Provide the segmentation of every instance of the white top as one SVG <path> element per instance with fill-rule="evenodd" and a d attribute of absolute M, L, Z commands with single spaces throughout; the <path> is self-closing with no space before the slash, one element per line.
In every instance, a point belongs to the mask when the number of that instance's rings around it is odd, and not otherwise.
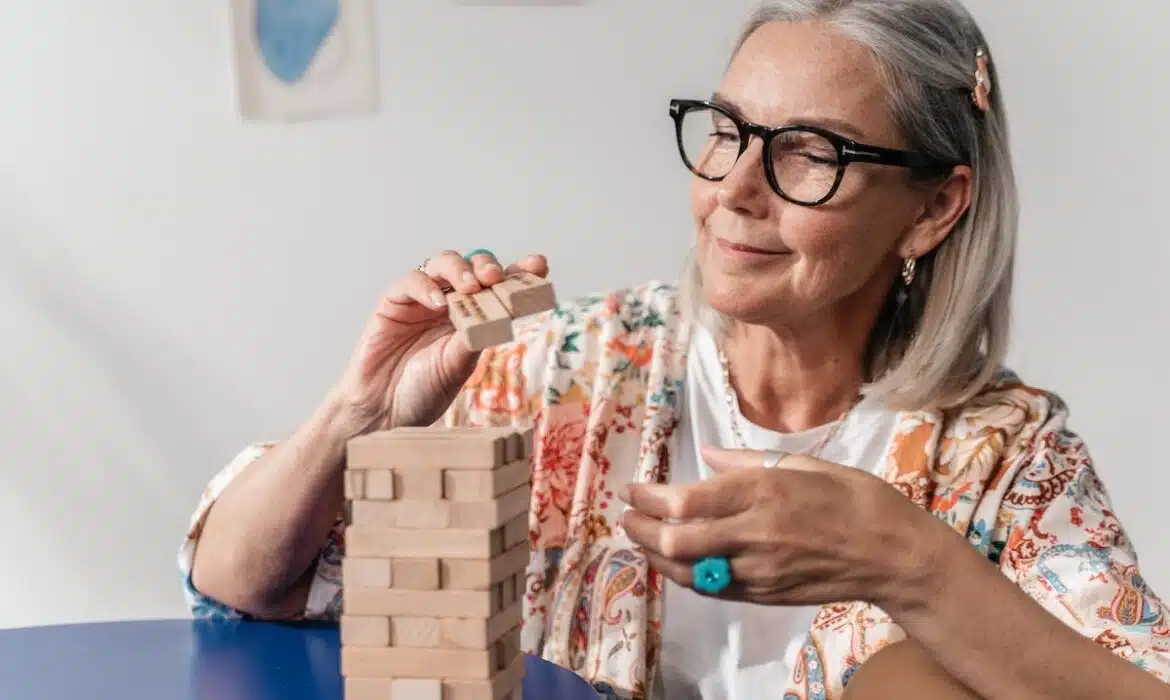
<path fill-rule="evenodd" d="M 660 669 L 652 694 L 654 700 L 751 700 L 782 692 L 818 608 L 814 607 L 778 607 L 729 602 L 703 597 L 666 579 Z M 697 326 L 688 358 L 684 404 L 674 447 L 671 483 L 685 483 L 712 476 L 711 470 L 703 464 L 699 448 L 706 443 L 732 449 L 737 446 L 733 435 L 716 343 L 708 332 Z M 839 464 L 875 471 L 880 467 L 893 435 L 897 414 L 866 398 L 856 406 L 819 457 Z M 748 422 L 736 406 L 736 419 L 749 449 L 809 453 L 832 428 L 830 424 L 799 433 L 785 434 L 767 430 Z"/>

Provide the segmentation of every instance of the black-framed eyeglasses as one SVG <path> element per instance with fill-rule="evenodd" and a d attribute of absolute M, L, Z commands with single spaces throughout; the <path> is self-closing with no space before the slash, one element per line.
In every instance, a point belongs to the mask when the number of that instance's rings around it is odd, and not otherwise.
<path fill-rule="evenodd" d="M 670 114 L 675 124 L 680 155 L 691 173 L 707 180 L 719 181 L 728 175 L 749 145 L 751 136 L 757 136 L 762 142 L 765 175 L 772 189 L 785 200 L 804 206 L 818 206 L 830 200 L 839 189 L 847 167 L 854 162 L 895 166 L 918 170 L 943 172 L 956 165 L 920 153 L 863 144 L 825 129 L 807 125 L 768 127 L 743 120 L 726 107 L 710 101 L 674 99 L 670 103 Z"/>

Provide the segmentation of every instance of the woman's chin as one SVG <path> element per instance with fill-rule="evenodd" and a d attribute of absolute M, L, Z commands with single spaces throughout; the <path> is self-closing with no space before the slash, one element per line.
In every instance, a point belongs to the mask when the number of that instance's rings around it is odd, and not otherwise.
<path fill-rule="evenodd" d="M 729 319 L 746 323 L 761 323 L 776 317 L 779 312 L 775 298 L 764 298 L 750 294 L 737 293 L 731 290 L 712 292 L 708 290 L 706 294 L 707 304 L 716 312 Z"/>

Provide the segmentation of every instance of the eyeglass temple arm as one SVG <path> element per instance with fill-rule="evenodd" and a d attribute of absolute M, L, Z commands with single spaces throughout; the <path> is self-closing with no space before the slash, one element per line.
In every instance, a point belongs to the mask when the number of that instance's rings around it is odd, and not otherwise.
<path fill-rule="evenodd" d="M 843 146 L 842 152 L 845 157 L 854 162 L 864 162 L 912 168 L 930 168 L 951 165 L 920 153 L 867 145 L 851 143 Z"/>

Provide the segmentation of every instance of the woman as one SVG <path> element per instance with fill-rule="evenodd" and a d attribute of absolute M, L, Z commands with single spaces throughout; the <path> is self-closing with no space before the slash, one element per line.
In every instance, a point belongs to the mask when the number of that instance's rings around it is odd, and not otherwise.
<path fill-rule="evenodd" d="M 680 285 L 654 283 L 564 305 L 518 327 L 516 342 L 475 355 L 454 338 L 443 307 L 443 284 L 467 293 L 502 280 L 503 269 L 490 253 L 442 253 L 395 282 L 378 304 L 346 370 L 317 411 L 287 441 L 250 447 L 214 479 L 200 506 L 180 556 L 195 614 L 334 619 L 338 613 L 342 458 L 346 440 L 372 430 L 405 425 L 534 425 L 537 433 L 523 647 L 580 674 L 607 695 L 635 698 L 835 698 L 869 658 L 891 658 L 896 642 L 954 682 L 955 692 L 990 698 L 1169 698 L 1170 638 L 1165 606 L 1141 580 L 1135 557 L 1082 442 L 1066 428 L 1061 400 L 1000 369 L 1006 346 L 1017 205 L 1003 105 L 981 31 L 955 0 L 781 0 L 753 14 L 714 97 L 671 103 L 682 159 L 695 175 L 691 201 L 697 234 L 689 272 Z M 534 255 L 515 266 L 547 275 L 545 258 Z"/>

